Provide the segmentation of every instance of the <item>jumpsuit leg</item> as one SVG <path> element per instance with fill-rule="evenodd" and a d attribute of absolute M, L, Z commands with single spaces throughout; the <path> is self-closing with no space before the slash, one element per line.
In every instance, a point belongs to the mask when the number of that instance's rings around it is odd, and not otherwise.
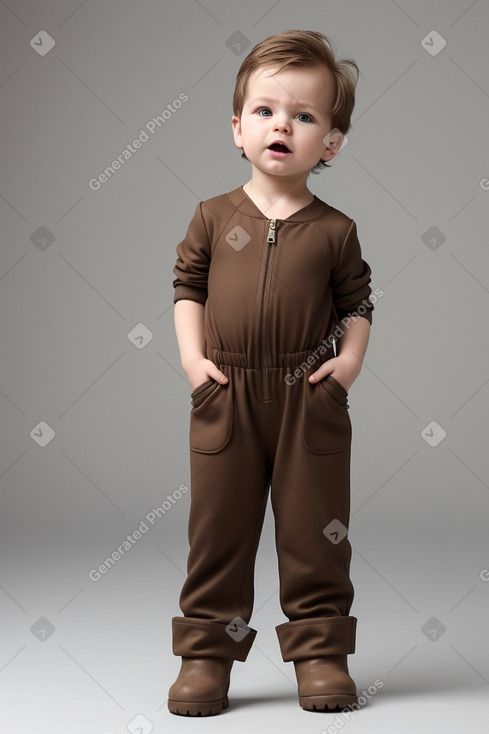
<path fill-rule="evenodd" d="M 220 368 L 230 379 L 224 387 L 211 379 L 192 392 L 193 402 L 190 424 L 191 501 L 188 530 L 190 547 L 187 565 L 187 577 L 180 594 L 180 608 L 185 616 L 172 619 L 174 654 L 189 657 L 221 657 L 245 661 L 257 632 L 248 626 L 253 607 L 255 558 L 263 524 L 270 484 L 271 468 L 266 460 L 262 438 L 257 427 L 261 413 L 253 398 L 254 372 L 221 364 Z"/>
<path fill-rule="evenodd" d="M 271 499 L 275 522 L 276 543 L 279 566 L 281 607 L 289 621 L 276 627 L 283 660 L 287 661 L 351 653 L 355 651 L 356 617 L 348 616 L 355 592 L 349 576 L 351 548 L 347 535 L 350 509 L 350 465 L 351 425 L 347 405 L 347 392 L 331 375 L 314 385 L 308 382 L 308 372 L 293 385 L 284 383 L 284 369 L 275 369 L 272 376 L 277 396 L 282 394 L 282 414 L 271 483 Z"/>
<path fill-rule="evenodd" d="M 180 604 L 184 617 L 173 617 L 173 653 L 182 656 L 213 656 L 245 661 L 257 632 L 248 626 L 253 607 L 255 558 L 264 518 L 270 481 L 280 579 L 280 604 L 289 621 L 275 627 L 284 661 L 351 653 L 355 650 L 356 617 L 349 616 L 354 591 L 349 576 L 351 549 L 347 536 L 350 506 L 349 479 L 351 431 L 346 392 L 331 376 L 312 386 L 304 376 L 292 386 L 283 380 L 290 368 L 269 368 L 271 399 L 263 401 L 262 371 L 218 365 L 230 380 L 224 387 L 211 379 L 192 393 L 194 400 L 190 429 L 191 461 L 191 500 L 187 578 L 181 591 Z"/>

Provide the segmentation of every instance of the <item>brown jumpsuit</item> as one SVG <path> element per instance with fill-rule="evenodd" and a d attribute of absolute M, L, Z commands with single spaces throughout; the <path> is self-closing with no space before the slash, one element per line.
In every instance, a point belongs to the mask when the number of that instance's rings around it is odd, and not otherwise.
<path fill-rule="evenodd" d="M 336 353 L 332 338 L 340 320 L 351 313 L 372 320 L 370 266 L 363 260 L 354 221 L 318 198 L 284 220 L 266 218 L 241 187 L 198 204 L 184 240 L 177 246 L 173 300 L 190 299 L 205 305 L 205 355 L 229 378 L 225 386 L 210 378 L 191 392 L 190 435 L 191 500 L 188 531 L 190 547 L 186 578 L 179 601 L 184 616 L 172 618 L 173 654 L 191 657 L 215 656 L 245 661 L 257 632 L 248 625 L 253 610 L 255 560 L 270 487 L 279 569 L 281 607 L 288 620 L 275 628 L 284 661 L 355 652 L 356 618 L 349 615 L 354 593 L 349 575 L 351 548 L 347 535 L 350 509 L 350 462 L 351 430 L 346 391 L 332 375 L 313 385 L 307 378 Z"/>

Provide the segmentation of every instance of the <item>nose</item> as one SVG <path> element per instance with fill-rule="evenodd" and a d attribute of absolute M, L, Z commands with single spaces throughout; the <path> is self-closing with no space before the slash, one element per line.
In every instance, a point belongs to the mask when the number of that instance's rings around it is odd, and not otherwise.
<path fill-rule="evenodd" d="M 288 117 L 283 114 L 281 115 L 276 115 L 274 122 L 274 130 L 278 130 L 286 132 L 290 131 L 290 123 Z"/>

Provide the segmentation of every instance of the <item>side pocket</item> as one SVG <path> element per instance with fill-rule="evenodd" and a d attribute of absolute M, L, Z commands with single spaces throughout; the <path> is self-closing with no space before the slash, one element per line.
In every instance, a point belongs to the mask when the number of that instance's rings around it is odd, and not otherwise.
<path fill-rule="evenodd" d="M 192 407 L 196 407 L 203 402 L 213 386 L 217 386 L 218 384 L 212 377 L 200 385 L 195 388 L 190 395 Z"/>
<path fill-rule="evenodd" d="M 318 383 L 326 393 L 342 406 L 348 409 L 348 393 L 344 387 L 330 373 Z"/>
<path fill-rule="evenodd" d="M 190 415 L 190 422 L 189 441 L 191 450 L 201 453 L 212 454 L 221 451 L 228 443 L 231 437 L 233 425 L 233 401 L 232 382 L 223 385 L 212 379 L 195 388 L 192 394 L 192 407 Z"/>
<path fill-rule="evenodd" d="M 331 383 L 329 377 L 315 384 L 305 383 L 304 388 L 302 412 L 302 437 L 303 443 L 308 450 L 316 454 L 330 454 L 349 449 L 351 442 L 351 423 L 347 407 L 347 394 L 343 387 L 338 383 L 339 389 Z"/>

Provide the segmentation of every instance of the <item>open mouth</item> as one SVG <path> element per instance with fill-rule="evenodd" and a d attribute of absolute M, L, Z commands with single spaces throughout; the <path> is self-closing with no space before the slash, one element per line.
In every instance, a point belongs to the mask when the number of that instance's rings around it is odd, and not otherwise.
<path fill-rule="evenodd" d="M 268 149 L 276 151 L 277 152 L 288 153 L 292 152 L 285 145 L 277 143 L 273 143 L 275 144 L 270 145 Z"/>

